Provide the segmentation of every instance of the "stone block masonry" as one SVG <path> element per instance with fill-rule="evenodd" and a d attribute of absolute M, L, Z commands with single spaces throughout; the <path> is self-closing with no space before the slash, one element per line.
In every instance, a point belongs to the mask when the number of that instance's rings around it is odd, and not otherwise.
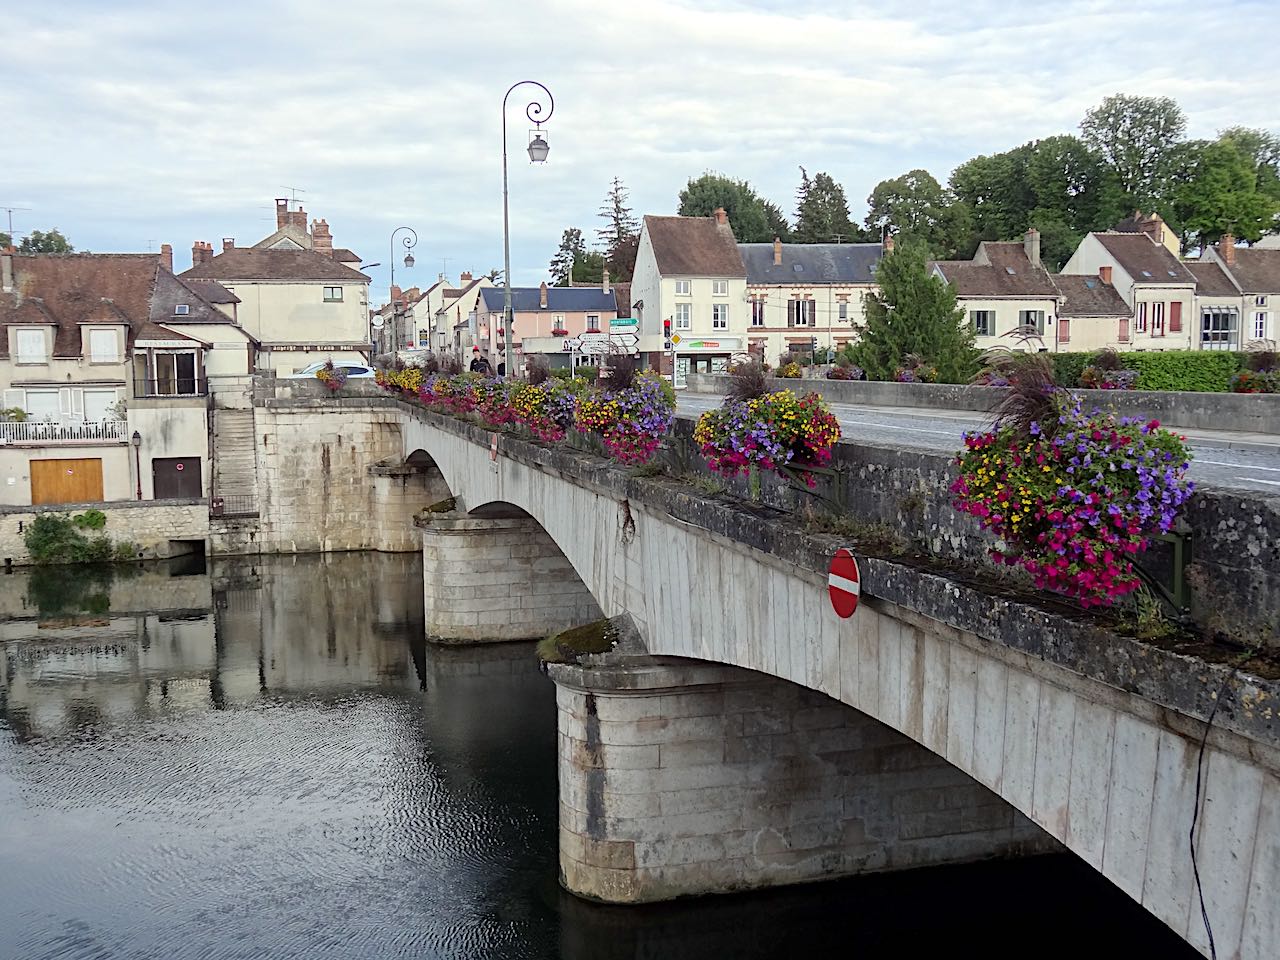
<path fill-rule="evenodd" d="M 526 517 L 491 519 L 443 514 L 430 516 L 421 522 L 423 561 L 425 627 L 427 638 L 440 643 L 471 643 L 541 638 L 602 616 L 598 605 L 558 546 L 536 520 Z"/>
<path fill-rule="evenodd" d="M 580 896 L 612 902 L 632 903 L 1055 850 L 1058 844 L 1001 798 L 910 738 L 858 711 L 814 691 L 745 669 L 647 657 L 590 667 L 551 665 L 559 711 L 560 857 L 563 885 Z"/>
<path fill-rule="evenodd" d="M 116 541 L 137 543 L 142 559 L 162 558 L 189 552 L 186 547 L 173 548 L 170 541 L 197 541 L 206 546 L 209 536 L 209 518 L 207 500 L 191 500 L 98 502 L 94 503 L 0 507 L 0 563 L 9 558 L 16 566 L 30 562 L 24 539 L 25 528 L 40 514 L 55 513 L 78 514 L 90 509 L 101 510 L 107 517 L 106 526 L 100 531 L 85 531 L 90 535 L 101 533 Z"/>

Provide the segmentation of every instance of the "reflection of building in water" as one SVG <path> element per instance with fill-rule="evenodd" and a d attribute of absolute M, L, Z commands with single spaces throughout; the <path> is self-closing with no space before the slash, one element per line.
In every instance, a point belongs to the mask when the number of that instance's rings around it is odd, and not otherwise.
<path fill-rule="evenodd" d="M 158 569 L 109 586 L 109 610 L 41 621 L 35 609 L 11 600 L 0 613 L 0 708 L 19 732 L 53 736 L 92 723 L 108 723 L 165 709 L 202 709 L 251 702 L 266 693 L 306 693 L 398 681 L 418 685 L 408 641 L 422 636 L 421 566 L 415 555 L 346 554 L 333 557 L 260 558 L 220 561 L 212 573 L 166 579 Z M 140 606 L 149 595 L 153 607 Z"/>

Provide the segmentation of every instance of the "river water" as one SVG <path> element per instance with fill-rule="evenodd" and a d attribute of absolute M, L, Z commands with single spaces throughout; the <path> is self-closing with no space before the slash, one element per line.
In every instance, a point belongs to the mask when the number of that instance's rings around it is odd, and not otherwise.
<path fill-rule="evenodd" d="M 868 877 L 762 893 L 629 909 L 584 903 L 561 891 L 556 880 L 556 747 L 554 688 L 537 670 L 529 644 L 441 650 L 421 642 L 421 571 L 412 556 L 354 555 L 219 561 L 210 568 L 177 565 L 0 576 L 0 960 L 224 960 L 435 958 L 745 958 L 925 955 L 1003 957 L 1197 956 L 1182 942 L 1084 864 L 1066 856 Z"/>

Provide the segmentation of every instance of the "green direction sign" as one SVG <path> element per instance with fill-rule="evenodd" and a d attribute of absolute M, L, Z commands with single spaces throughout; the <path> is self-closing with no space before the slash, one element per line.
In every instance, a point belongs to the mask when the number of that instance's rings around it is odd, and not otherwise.
<path fill-rule="evenodd" d="M 618 318 L 609 321 L 611 327 L 623 327 L 621 326 L 631 327 L 636 326 L 637 322 L 636 318 Z"/>

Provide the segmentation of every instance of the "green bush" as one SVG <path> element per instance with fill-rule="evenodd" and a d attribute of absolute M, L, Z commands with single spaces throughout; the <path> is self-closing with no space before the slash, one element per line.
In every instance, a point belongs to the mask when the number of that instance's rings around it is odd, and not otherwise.
<path fill-rule="evenodd" d="M 1093 354 L 1083 353 L 1058 353 L 1053 355 L 1053 369 L 1055 382 L 1061 387 L 1070 388 L 1077 388 L 1080 384 L 1080 376 L 1083 371 L 1091 362 Z"/>
<path fill-rule="evenodd" d="M 1232 378 L 1244 365 L 1245 354 L 1223 351 L 1172 351 L 1168 352 L 1127 352 L 1119 354 L 1122 368 L 1139 371 L 1135 389 L 1161 391 L 1226 392 L 1231 389 Z M 1081 386 L 1080 375 L 1096 356 L 1091 353 L 1060 353 L 1052 355 L 1055 380 L 1061 387 L 1074 388 Z"/>
<path fill-rule="evenodd" d="M 24 529 L 24 542 L 35 564 L 82 563 L 101 563 L 124 558 L 123 551 L 127 548 L 127 559 L 133 559 L 137 552 L 134 544 L 114 544 L 107 535 L 88 537 L 81 531 L 82 527 L 94 529 L 98 521 L 91 516 L 86 524 L 86 514 L 97 514 L 102 518 L 98 526 L 105 526 L 105 515 L 95 510 L 73 517 L 57 513 L 40 514 Z"/>
<path fill-rule="evenodd" d="M 585 380 L 589 383 L 593 383 L 597 380 L 599 371 L 598 366 L 592 365 L 579 365 L 576 369 L 574 375 Z"/>
<path fill-rule="evenodd" d="M 1222 351 L 1177 351 L 1156 353 L 1138 352 L 1120 354 L 1125 368 L 1139 371 L 1137 390 L 1149 390 L 1205 392 L 1225 392 L 1229 390 L 1232 378 L 1243 366 L 1242 354 Z"/>
<path fill-rule="evenodd" d="M 85 529 L 102 530 L 106 525 L 107 519 L 106 515 L 102 511 L 95 509 L 89 509 L 82 513 L 72 517 L 73 522 L 80 528 Z"/>

